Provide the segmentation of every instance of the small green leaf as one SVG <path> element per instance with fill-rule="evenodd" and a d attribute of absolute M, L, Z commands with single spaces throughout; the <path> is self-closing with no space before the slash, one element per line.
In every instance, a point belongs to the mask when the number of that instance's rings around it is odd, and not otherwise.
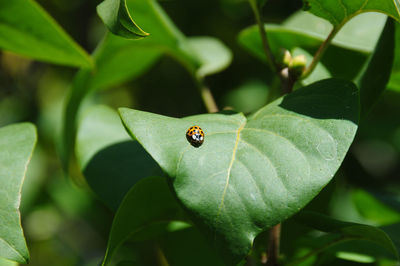
<path fill-rule="evenodd" d="M 228 263 L 237 263 L 248 253 L 257 234 L 282 221 L 300 210 L 330 181 L 340 165 L 354 137 L 357 127 L 359 105 L 357 88 L 351 83 L 341 80 L 330 79 L 322 81 L 296 91 L 266 106 L 247 119 L 241 114 L 208 114 L 179 119 L 123 108 L 119 109 L 122 119 L 129 133 L 137 139 L 158 163 L 165 172 L 173 178 L 173 185 L 178 197 L 191 212 L 214 246 L 218 248 Z M 201 147 L 195 148 L 187 142 L 185 132 L 192 125 L 199 125 L 205 131 L 205 141 Z"/>
<path fill-rule="evenodd" d="M 145 37 L 149 35 L 149 34 L 143 31 L 133 20 L 130 15 L 127 7 L 126 0 L 106 0 L 97 6 L 97 11 L 100 17 L 109 30 L 113 33 L 122 37 L 132 39 L 136 39 Z"/>
<path fill-rule="evenodd" d="M 76 155 L 81 169 L 88 183 L 92 189 L 102 201 L 106 203 L 112 210 L 116 210 L 125 195 L 134 184 L 141 179 L 149 176 L 162 173 L 158 166 L 154 161 L 136 141 L 132 141 L 122 125 L 117 112 L 106 106 L 99 106 L 90 107 L 83 114 L 77 136 L 76 147 Z"/>
<path fill-rule="evenodd" d="M 230 50 L 219 40 L 215 38 L 209 37 L 192 37 L 188 39 L 189 43 L 200 62 L 200 65 L 196 71 L 196 73 L 200 79 L 208 75 L 217 73 L 229 66 L 232 60 L 232 54 Z"/>
<path fill-rule="evenodd" d="M 178 202 L 170 191 L 166 178 L 158 177 L 150 177 L 142 180 L 135 185 L 127 194 L 117 212 L 113 222 L 107 246 L 106 254 L 102 265 L 108 265 L 111 261 L 113 255 L 119 246 L 131 238 L 149 225 L 176 220 L 184 220 L 182 210 Z"/>
<path fill-rule="evenodd" d="M 336 244 L 346 241 L 355 240 L 365 240 L 373 242 L 383 247 L 389 251 L 398 258 L 398 253 L 392 241 L 386 233 L 382 230 L 376 227 L 371 226 L 367 225 L 347 222 L 336 220 L 324 215 L 317 213 L 313 212 L 303 211 L 295 216 L 296 221 L 309 226 L 315 229 L 323 232 L 330 233 Z"/>
<path fill-rule="evenodd" d="M 65 65 L 87 67 L 92 67 L 93 63 L 89 55 L 76 43 L 65 32 L 37 3 L 32 0 L 16 0 L 10 1 L 4 0 L 0 0 L 0 48 L 7 50 L 42 61 Z"/>
<path fill-rule="evenodd" d="M 332 25 L 340 27 L 353 17 L 361 13 L 366 12 L 380 12 L 385 14 L 391 17 L 400 22 L 400 12 L 399 14 L 400 3 L 396 0 L 327 0 L 303 0 L 306 10 L 310 12 L 315 15 L 325 19 L 329 21 Z"/>
<path fill-rule="evenodd" d="M 36 141 L 36 129 L 32 124 L 26 123 L 20 123 L 0 128 L 0 226 L 0 257 L 1 257 L 21 263 L 28 263 L 29 259 L 29 252 L 26 245 L 21 225 L 19 208 L 21 195 L 21 191 L 28 163 L 29 163 Z"/>
<path fill-rule="evenodd" d="M 394 21 L 388 18 L 386 25 L 374 52 L 371 56 L 364 69 L 361 73 L 358 82 L 360 89 L 361 116 L 367 115 L 367 113 L 376 102 L 379 97 L 386 88 L 386 86 L 390 78 L 394 57 L 395 49 L 395 34 Z"/>

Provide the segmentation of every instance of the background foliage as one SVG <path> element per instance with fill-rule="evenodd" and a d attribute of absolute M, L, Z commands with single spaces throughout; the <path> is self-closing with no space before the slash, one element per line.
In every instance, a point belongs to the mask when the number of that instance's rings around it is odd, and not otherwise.
<path fill-rule="evenodd" d="M 238 227 L 214 226 L 229 236 L 228 243 L 238 243 L 238 247 L 215 251 L 209 244 L 209 224 L 196 223 L 197 213 L 210 209 L 211 196 L 203 193 L 202 205 L 191 201 L 198 179 L 194 178 L 188 187 L 175 182 L 176 196 L 172 193 L 164 173 L 174 176 L 176 161 L 172 156 L 162 155 L 162 146 L 179 134 L 176 129 L 189 127 L 193 122 L 207 123 L 216 119 L 214 114 L 172 120 L 166 128 L 163 119 L 147 112 L 180 118 L 208 112 L 202 101 L 209 96 L 199 93 L 199 88 L 210 88 L 219 107 L 251 114 L 280 96 L 279 81 L 268 68 L 255 20 L 248 1 L 238 0 L 170 1 L 127 1 L 121 12 L 117 10 L 124 1 L 106 1 L 98 7 L 99 1 L 68 0 L 28 1 L 0 1 L 0 201 L 4 215 L 0 214 L 0 239 L 17 243 L 12 250 L 0 241 L 0 256 L 31 265 L 97 265 L 103 262 L 123 265 L 223 265 L 234 249 L 238 250 L 237 262 L 256 236 L 248 261 L 249 265 L 260 263 L 267 249 L 268 233 L 260 229 L 276 224 L 278 214 L 253 218 L 222 213 L 220 219 L 243 225 L 237 234 L 232 233 Z M 379 13 L 367 13 L 355 17 L 342 28 L 342 24 L 358 12 L 378 7 L 394 18 L 399 18 L 392 4 L 399 6 L 397 1 L 372 1 L 360 9 L 356 0 L 343 9 L 339 1 L 328 1 L 336 19 L 314 0 L 305 5 L 313 15 L 299 11 L 303 4 L 296 0 L 253 1 L 262 6 L 271 49 L 276 55 L 283 46 L 295 55 L 305 54 L 309 61 L 331 29 L 329 22 L 341 29 L 312 74 L 302 81 L 303 86 L 324 78 L 334 77 L 354 81 L 361 90 L 361 119 L 358 123 L 358 110 L 347 110 L 346 105 L 356 101 L 356 94 L 343 94 L 335 87 L 349 82 L 341 81 L 325 86 L 327 93 L 344 99 L 343 105 L 322 106 L 313 116 L 340 114 L 349 119 L 333 124 L 315 121 L 332 132 L 333 137 L 343 138 L 341 133 L 332 129 L 345 127 L 348 131 L 337 162 L 320 171 L 327 175 L 316 185 L 311 179 L 306 188 L 314 191 L 295 204 L 278 196 L 275 205 L 290 204 L 294 209 L 278 215 L 283 219 L 294 214 L 322 189 L 318 196 L 300 213 L 282 223 L 281 260 L 287 265 L 355 265 L 362 264 L 395 265 L 400 244 L 400 189 L 398 177 L 400 172 L 400 29 L 398 22 L 386 22 L 386 16 Z M 310 102 L 295 102 L 303 96 L 300 90 L 293 96 L 280 100 L 262 112 L 275 115 L 287 115 L 287 110 L 310 116 L 310 110 L 301 109 L 307 105 L 318 105 L 323 96 Z M 143 118 L 147 127 L 161 133 L 155 142 L 146 132 L 138 132 L 130 120 L 130 111 Z M 245 119 L 227 112 L 205 132 L 230 131 L 229 121 Z M 215 140 L 213 148 L 222 150 L 235 143 L 236 135 Z M 182 176 L 189 176 L 197 167 L 192 157 L 185 157 Z M 319 165 L 323 157 L 314 159 L 312 150 L 305 146 L 298 148 L 312 164 Z M 117 112 L 118 107 L 128 107 L 145 112 L 122 110 L 120 112 L 129 134 L 125 131 Z M 272 148 L 282 145 L 293 155 L 298 151 L 281 139 Z M 303 127 L 309 138 L 322 139 L 313 128 Z M 254 116 L 246 122 L 254 127 L 264 127 L 263 123 Z M 19 204 L 29 255 L 19 224 Z M 336 169 L 345 155 L 358 124 L 357 134 L 340 168 Z M 211 183 L 208 191 L 224 190 L 224 185 Z M 277 160 L 274 164 L 290 173 L 290 166 Z M 121 19 L 116 21 L 107 12 L 109 5 Z M 108 33 L 104 21 L 112 32 L 137 40 L 124 39 Z M 293 128 L 298 128 L 299 117 L 286 122 Z M 25 167 L 32 156 L 22 189 L 20 202 L 19 192 L 25 175 Z M 273 132 L 283 133 L 278 118 Z M 175 200 L 177 196 L 186 199 L 184 207 Z M 0 258 L 0 265 L 11 265 L 15 263 Z M 180 144 L 174 144 L 166 150 L 181 150 Z M 237 154 L 238 159 L 250 149 L 242 148 Z M 258 136 L 248 134 L 247 141 L 256 140 Z M 257 227 L 246 222 L 255 218 Z M 239 166 L 233 173 L 245 172 Z M 329 142 L 323 148 L 329 154 Z M 336 171 L 334 180 L 325 185 Z M 301 159 L 288 158 L 301 164 Z M 254 191 L 259 186 L 248 184 Z M 269 222 L 260 225 L 262 218 Z"/>

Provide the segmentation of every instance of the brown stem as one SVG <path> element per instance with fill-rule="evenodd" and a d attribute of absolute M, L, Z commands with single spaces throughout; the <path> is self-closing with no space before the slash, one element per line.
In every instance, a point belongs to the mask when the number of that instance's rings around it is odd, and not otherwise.
<path fill-rule="evenodd" d="M 315 54 L 311 63 L 303 73 L 301 77 L 301 79 L 303 79 L 309 76 L 317 65 L 320 60 L 333 39 L 336 35 L 339 30 L 340 30 L 341 26 L 340 24 L 339 26 L 335 26 L 329 34 L 327 38 L 320 46 Z"/>
<path fill-rule="evenodd" d="M 206 108 L 208 113 L 214 113 L 219 111 L 218 107 L 213 96 L 211 91 L 204 83 L 202 79 L 199 78 L 195 81 L 197 81 L 197 86 L 198 88 L 204 104 Z"/>
<path fill-rule="evenodd" d="M 251 0 L 249 1 L 253 11 L 259 30 L 260 35 L 264 52 L 266 54 L 266 58 L 267 62 L 272 70 L 276 73 L 278 69 L 276 65 L 274 56 L 273 55 L 268 41 L 267 34 L 265 30 L 260 11 L 257 5 L 256 1 Z"/>
<path fill-rule="evenodd" d="M 289 70 L 289 69 L 287 66 L 280 71 L 279 75 L 281 82 L 281 94 L 283 95 L 292 92 L 294 84 L 296 81 L 296 80 Z"/>
<path fill-rule="evenodd" d="M 266 265 L 270 266 L 274 266 L 278 265 L 280 242 L 281 224 L 276 225 L 270 229 L 269 237 L 269 241 L 267 257 Z"/>

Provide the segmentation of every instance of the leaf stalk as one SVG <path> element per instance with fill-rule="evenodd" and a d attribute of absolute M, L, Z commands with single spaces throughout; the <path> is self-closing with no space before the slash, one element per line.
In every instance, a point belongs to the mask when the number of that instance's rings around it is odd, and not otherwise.
<path fill-rule="evenodd" d="M 300 79 L 304 79 L 308 77 L 313 71 L 322 57 L 325 52 L 331 43 L 333 39 L 339 31 L 341 29 L 341 25 L 338 25 L 333 28 L 326 39 L 320 46 L 315 54 L 311 63 L 310 64 L 303 73 Z"/>

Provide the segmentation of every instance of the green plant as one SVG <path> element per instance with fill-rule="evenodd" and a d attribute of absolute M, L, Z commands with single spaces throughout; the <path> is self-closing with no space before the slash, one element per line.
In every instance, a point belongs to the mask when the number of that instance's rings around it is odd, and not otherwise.
<path fill-rule="evenodd" d="M 264 24 L 262 10 L 268 10 L 268 1 L 249 0 L 246 7 L 253 12 L 256 24 L 241 31 L 237 38 L 239 44 L 257 59 L 251 62 L 256 70 L 247 71 L 242 65 L 239 75 L 259 71 L 264 80 L 247 83 L 237 90 L 229 89 L 228 105 L 238 105 L 239 112 L 226 108 L 221 112 L 208 84 L 213 84 L 210 76 L 226 70 L 235 60 L 229 44 L 208 36 L 187 37 L 177 28 L 159 3 L 154 0 L 105 0 L 97 6 L 97 12 L 108 31 L 90 56 L 34 1 L 0 0 L 0 48 L 41 61 L 80 68 L 73 79 L 66 98 L 57 153 L 61 159 L 63 170 L 77 183 L 90 188 L 99 200 L 115 212 L 102 264 L 219 265 L 253 264 L 286 265 L 327 265 L 345 261 L 389 263 L 398 263 L 396 225 L 400 220 L 397 206 L 387 207 L 396 200 L 391 198 L 385 202 L 380 197 L 396 194 L 381 190 L 369 193 L 359 190 L 349 192 L 341 186 L 333 190 L 332 177 L 348 172 L 339 170 L 344 160 L 350 162 L 352 169 L 358 167 L 348 154 L 360 125 L 368 126 L 368 114 L 384 91 L 399 92 L 400 3 L 396 0 L 303 0 L 303 11 L 298 11 L 279 24 Z M 178 118 L 122 107 L 121 98 L 111 106 L 117 106 L 119 114 L 108 106 L 95 104 L 109 89 L 138 78 L 151 79 L 146 73 L 155 67 L 165 55 L 173 59 L 198 92 L 180 90 L 180 94 L 187 98 L 199 95 L 207 113 Z M 20 226 L 19 201 L 25 169 L 36 141 L 36 133 L 31 124 L 17 124 L 0 128 L 0 193 L 0 200 L 5 209 L 0 214 L 0 257 L 21 263 L 28 263 L 29 255 Z M 185 137 L 186 130 L 196 124 L 205 131 L 205 142 L 197 148 L 190 145 Z M 357 219 L 328 210 L 328 205 L 341 206 L 335 195 L 348 195 L 339 198 L 354 214 L 357 208 L 361 214 Z M 148 250 L 157 255 L 155 260 L 142 259 Z M 163 84 L 161 80 L 157 82 L 161 94 Z M 151 247 L 139 247 L 150 242 Z M 154 100 L 159 96 L 148 93 Z M 339 221 L 348 218 L 353 222 Z"/>

